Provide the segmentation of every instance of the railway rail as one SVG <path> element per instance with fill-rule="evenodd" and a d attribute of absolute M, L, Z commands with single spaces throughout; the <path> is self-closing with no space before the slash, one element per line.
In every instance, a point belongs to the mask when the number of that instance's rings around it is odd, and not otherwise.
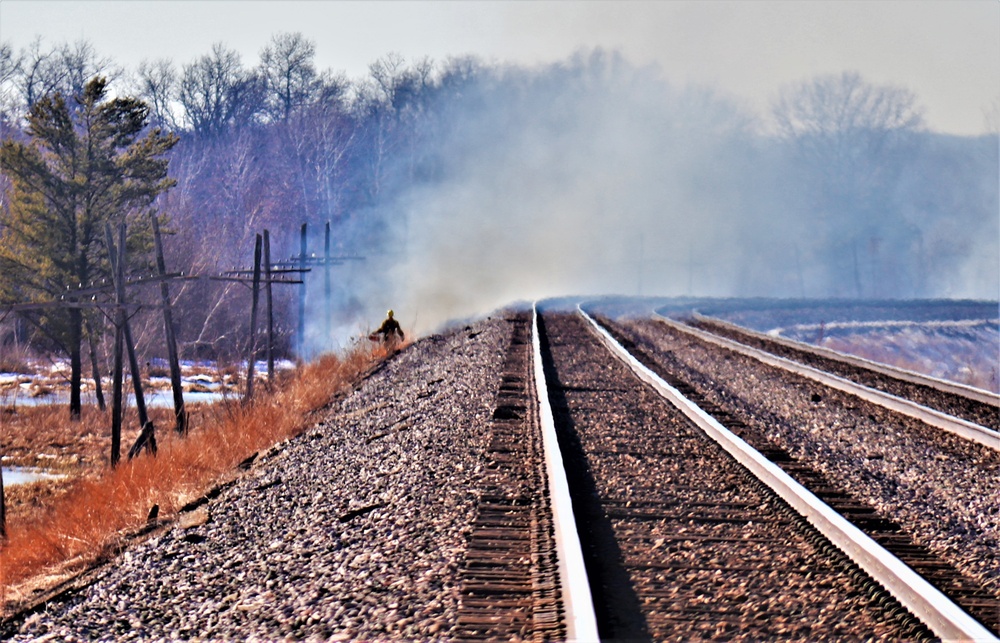
<path fill-rule="evenodd" d="M 786 441 L 777 445 L 769 438 L 776 435 L 775 429 L 788 429 L 789 422 L 764 408 L 768 402 L 776 409 L 795 405 L 779 398 L 805 397 L 807 406 L 811 392 L 814 410 L 821 393 L 825 398 L 820 405 L 836 405 L 838 396 L 833 390 L 825 392 L 813 385 L 798 384 L 798 391 L 788 379 L 777 384 L 781 393 L 757 393 L 771 398 L 760 406 L 739 407 L 742 401 L 736 393 L 716 394 L 710 390 L 716 385 L 724 389 L 736 380 L 747 380 L 740 394 L 746 396 L 751 382 L 759 384 L 765 367 L 753 367 L 753 360 L 739 359 L 716 348 L 712 350 L 702 342 L 652 321 L 609 325 L 613 333 L 645 362 L 740 435 L 844 514 L 869 535 L 948 593 L 967 610 L 988 625 L 994 637 L 1000 627 L 1000 593 L 988 574 L 996 575 L 996 569 L 977 576 L 977 566 L 984 560 L 992 560 L 995 543 L 985 535 L 976 543 L 976 533 L 970 533 L 965 545 L 943 555 L 934 534 L 927 534 L 927 523 L 958 521 L 958 529 L 964 529 L 961 516 L 949 516 L 945 521 L 931 513 L 922 525 L 905 519 L 906 529 L 896 523 L 897 513 L 887 518 L 847 485 L 852 477 L 869 478 L 872 472 L 854 469 L 851 463 L 846 464 L 848 475 L 827 466 L 826 459 L 838 460 L 844 458 L 819 442 L 808 443 L 801 452 L 792 454 Z M 929 456 L 932 464 L 955 457 L 955 467 L 995 488 L 996 472 L 1000 470 L 995 452 L 978 445 L 967 446 L 925 429 L 921 439 L 941 438 L 944 442 L 937 454 Z M 965 504 L 961 478 L 938 486 L 942 495 L 956 494 L 955 504 Z M 977 499 L 984 511 L 973 518 L 992 520 L 990 513 L 996 511 L 994 490 L 991 495 L 983 494 Z M 865 416 L 865 423 L 877 420 L 863 406 L 849 403 L 845 412 Z M 698 372 L 698 368 L 713 361 L 728 368 Z M 649 338 L 660 335 L 674 335 L 659 348 Z M 906 502 L 909 490 L 901 486 L 892 490 Z M 699 350 L 685 356 L 685 344 L 699 344 Z M 807 430 L 790 427 L 794 432 L 815 433 L 816 429 Z M 832 441 L 838 441 L 837 430 L 831 429 Z M 912 478 L 918 469 L 914 467 L 905 475 Z M 875 502 L 884 515 L 886 509 L 880 502 Z M 642 350 L 637 350 L 636 342 L 642 343 Z M 728 378 L 733 381 L 717 385 Z M 686 369 L 679 364 L 685 359 Z"/>
<path fill-rule="evenodd" d="M 536 321 L 530 313 L 522 313 L 507 318 L 511 332 L 493 412 L 483 487 L 477 501 L 477 515 L 469 535 L 463 568 L 457 629 L 452 632 L 456 640 L 594 640 L 597 636 L 591 598 L 557 440 L 540 367 Z"/>
<path fill-rule="evenodd" d="M 784 434 L 796 421 L 764 405 L 779 402 L 769 389 L 804 399 L 809 413 L 845 414 L 860 424 L 882 424 L 879 439 L 906 446 L 938 435 L 912 419 L 901 421 L 839 392 L 772 368 L 651 320 L 630 322 L 591 319 L 582 313 L 549 312 L 513 314 L 454 335 L 426 355 L 447 355 L 474 345 L 486 361 L 452 361 L 480 374 L 471 380 L 496 382 L 478 389 L 475 422 L 461 416 L 475 430 L 440 439 L 444 467 L 456 453 L 466 459 L 462 475 L 448 478 L 452 493 L 467 499 L 454 510 L 462 525 L 464 544 L 440 571 L 442 604 L 456 605 L 445 614 L 413 612 L 417 631 L 456 640 L 733 639 L 964 639 L 995 641 L 1000 630 L 1000 564 L 985 560 L 997 543 L 974 534 L 951 549 L 932 531 L 940 516 L 910 519 L 851 483 L 851 471 L 876 479 L 871 468 L 895 462 L 895 451 L 861 464 L 818 442 L 791 445 Z M 367 535 L 402 532 L 400 546 L 433 530 L 405 531 L 421 520 L 406 508 L 414 485 L 401 483 L 399 508 L 383 499 L 341 516 L 339 544 L 320 546 L 296 579 L 313 578 L 312 570 L 335 569 L 316 581 L 309 609 L 325 609 L 327 632 L 401 632 L 409 620 L 383 615 L 376 596 L 370 613 L 341 600 L 329 583 L 358 593 L 355 602 L 371 599 L 362 575 L 323 558 L 332 552 L 352 567 L 372 562 L 347 547 L 372 548 Z M 342 472 L 350 470 L 349 456 L 380 472 L 385 453 L 422 453 L 443 432 L 448 412 L 468 390 L 457 386 L 433 387 L 456 376 L 430 367 L 419 372 L 420 382 L 399 405 L 425 405 L 398 418 L 378 388 L 358 409 L 387 409 L 360 435 L 349 421 L 308 437 L 342 444 L 337 457 L 301 444 L 288 446 L 304 453 L 329 455 Z M 983 477 L 1000 470 L 1000 453 L 948 434 L 925 470 L 964 471 Z M 228 519 L 265 487 L 217 506 L 202 530 L 222 548 L 227 525 L 244 528 L 240 518 Z M 389 547 L 372 568 L 382 592 L 406 585 L 408 558 L 392 559 Z M 185 552 L 226 556 L 179 531 L 165 541 Z M 739 379 L 774 383 L 758 399 L 734 387 Z M 993 488 L 956 475 L 957 494 Z M 382 628 L 358 629 L 380 614 L 387 620 Z M 63 633 L 72 631 L 79 611 L 66 613 Z M 909 488 L 883 471 L 897 496 Z M 273 605 L 291 618 L 301 615 L 286 602 Z M 405 593 L 398 593 L 396 610 L 410 614 Z M 290 494 L 295 479 L 287 461 L 283 473 Z M 963 513 L 950 514 L 959 528 L 970 529 Z M 188 556 L 166 561 L 183 573 Z M 397 464 L 386 472 L 386 481 L 408 469 Z M 492 343 L 488 351 L 475 341 L 483 331 Z M 919 478 L 924 472 L 908 465 L 904 475 Z M 127 584 L 99 590 L 117 596 Z M 953 504 L 972 505 L 970 497 L 957 495 Z M 235 618 L 243 613 L 222 611 L 214 617 Z M 422 580 L 412 586 L 437 596 Z M 108 617 L 102 606 L 93 605 L 95 615 Z M 337 498 L 366 492 L 364 485 Z M 330 530 L 319 527 L 315 538 L 325 538 Z M 150 615 L 162 611 L 154 597 Z M 295 538 L 291 551 L 309 542 Z M 224 608 L 208 601 L 203 611 Z M 310 469 L 309 480 L 326 476 Z M 285 541 L 271 536 L 269 548 Z M 216 596 L 211 584 L 203 596 Z"/>
<path fill-rule="evenodd" d="M 844 391 L 996 449 L 1000 449 L 1000 397 L 990 392 L 928 377 L 785 339 L 772 338 L 717 320 L 696 316 L 690 326 L 659 316 L 662 322 L 758 359 L 769 364 L 788 369 Z"/>
<path fill-rule="evenodd" d="M 866 386 L 808 365 L 802 364 L 712 333 L 661 317 L 659 321 L 679 331 L 693 335 L 704 341 L 726 348 L 759 361 L 817 381 L 827 387 L 842 391 L 895 412 L 914 418 L 924 423 L 984 445 L 995 450 L 1000 450 L 1000 432 L 992 429 L 928 407 L 908 399 Z"/>
<path fill-rule="evenodd" d="M 663 377 L 683 390 L 728 426 L 851 519 L 857 526 L 942 588 L 990 628 L 994 636 L 1000 628 L 1000 592 L 997 588 L 996 545 L 995 513 L 996 483 L 1000 462 L 995 451 L 943 435 L 906 418 L 893 417 L 793 376 L 767 372 L 776 370 L 715 347 L 654 321 L 636 321 L 623 324 L 608 324 L 614 334 Z M 850 424 L 870 425 L 868 434 L 849 435 Z M 798 408 L 798 415 L 781 416 L 790 408 Z M 785 433 L 799 433 L 797 445 Z M 918 501 L 914 489 L 929 496 Z M 872 448 L 884 448 L 885 454 L 871 453 Z M 880 493 L 870 493 L 881 484 Z M 936 476 L 924 482 L 922 476 Z"/>
<path fill-rule="evenodd" d="M 735 636 L 799 638 L 814 636 L 920 636 L 922 626 L 900 604 L 813 529 L 801 515 L 729 458 L 676 410 L 643 386 L 637 386 L 623 366 L 612 361 L 582 320 L 573 317 L 545 315 L 542 335 L 548 338 L 547 374 L 557 425 L 562 427 L 567 470 L 575 489 L 574 506 L 578 516 L 602 637 L 645 638 Z M 827 595 L 832 585 L 843 589 L 853 581 L 867 589 L 846 591 L 847 598 Z M 856 519 L 874 514 L 848 500 L 839 509 L 855 508 Z M 856 602 L 860 596 L 892 608 L 882 611 Z M 846 622 L 861 623 L 861 630 L 851 633 L 835 630 Z M 979 637 L 993 637 L 982 625 L 972 624 Z M 773 535 L 798 529 L 795 539 Z M 791 556 L 793 571 L 778 571 Z M 934 624 L 937 632 L 950 630 L 951 625 Z M 818 583 L 802 582 L 803 575 Z M 922 615 L 925 621 L 941 618 Z"/>
<path fill-rule="evenodd" d="M 656 363 L 609 322 L 610 332 L 581 311 L 580 315 L 548 313 L 536 317 L 534 376 L 527 348 L 528 322 L 523 316 L 510 320 L 515 328 L 497 399 L 487 495 L 480 499 L 480 515 L 469 541 L 457 638 L 589 639 L 750 638 L 810 639 L 819 637 L 995 640 L 1000 621 L 1000 599 L 915 540 L 899 525 L 829 479 L 811 464 L 791 454 L 675 377 L 669 385 L 640 363 Z M 580 545 L 590 596 L 571 600 L 570 592 L 581 580 L 566 580 L 564 535 L 545 512 L 574 516 L 577 533 L 569 540 Z M 571 509 L 548 494 L 562 484 L 542 462 L 546 448 L 542 429 L 549 411 L 561 453 Z M 631 356 L 611 335 L 616 333 L 639 357 Z M 721 422 L 739 429 L 746 441 L 730 432 Z"/>
<path fill-rule="evenodd" d="M 927 388 L 938 394 L 950 395 L 954 399 L 943 398 L 935 406 L 934 402 L 926 404 L 948 413 L 946 406 L 956 405 L 963 412 L 969 399 L 981 404 L 992 420 L 1000 411 L 1000 394 L 964 384 L 950 381 L 862 358 L 821 346 L 813 345 L 776 335 L 761 333 L 720 319 L 695 312 L 692 316 L 694 326 L 711 331 L 798 361 L 812 364 L 849 378 L 858 378 L 859 383 L 876 388 L 884 386 L 897 390 L 900 382 L 915 386 L 913 397 L 923 397 Z M 971 422 L 978 420 L 968 417 Z"/>

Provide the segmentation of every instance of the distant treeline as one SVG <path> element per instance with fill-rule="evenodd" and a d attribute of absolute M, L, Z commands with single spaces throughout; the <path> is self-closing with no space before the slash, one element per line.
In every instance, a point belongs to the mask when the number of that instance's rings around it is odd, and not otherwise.
<path fill-rule="evenodd" d="M 322 252 L 321 226 L 331 221 L 335 252 L 367 257 L 338 274 L 336 315 L 341 326 L 390 304 L 422 307 L 425 323 L 502 304 L 520 286 L 532 291 L 598 292 L 829 297 L 995 297 L 1000 284 L 997 132 L 973 138 L 928 132 L 916 96 L 903 88 L 872 85 L 854 73 L 818 77 L 784 88 L 767 114 L 755 114 L 737 100 L 704 87 L 675 87 L 653 69 L 636 67 L 601 50 L 531 69 L 469 59 L 408 61 L 390 54 L 372 63 L 368 76 L 354 79 L 315 68 L 315 44 L 299 34 L 277 34 L 251 63 L 221 43 L 191 62 L 151 61 L 126 71 L 85 43 L 48 46 L 40 40 L 19 51 L 0 42 L 0 135 L 25 139 L 24 115 L 33 103 L 54 92 L 76 97 L 91 77 L 105 76 L 115 94 L 138 97 L 149 107 L 149 126 L 177 134 L 181 140 L 167 155 L 176 186 L 159 196 L 155 206 L 169 219 L 168 262 L 173 271 L 221 270 L 248 264 L 255 232 L 270 228 L 281 259 L 297 251 L 297 225 L 306 221 L 314 232 L 309 252 Z M 198 281 L 177 294 L 184 346 L 218 352 L 236 348 L 247 330 L 245 287 Z M 294 292 L 284 289 L 280 321 L 287 344 L 295 324 Z M 429 302 L 465 296 L 469 303 L 435 307 Z M 504 256 L 527 267 L 508 269 Z"/>

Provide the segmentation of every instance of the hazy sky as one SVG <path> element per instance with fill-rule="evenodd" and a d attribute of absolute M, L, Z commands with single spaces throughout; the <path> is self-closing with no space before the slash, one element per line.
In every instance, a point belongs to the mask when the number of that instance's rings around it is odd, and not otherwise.
<path fill-rule="evenodd" d="M 762 110 L 782 85 L 823 73 L 856 70 L 873 83 L 901 85 L 917 93 L 931 129 L 972 135 L 985 130 L 985 116 L 1000 100 L 1000 0 L 679 1 L 481 0 L 422 1 L 124 0 L 0 0 L 0 39 L 20 49 L 38 35 L 49 45 L 86 38 L 103 54 L 129 69 L 145 58 L 170 58 L 181 64 L 207 52 L 212 43 L 220 41 L 242 53 L 246 64 L 255 64 L 260 50 L 274 33 L 299 31 L 317 43 L 317 65 L 356 77 L 365 74 L 370 61 L 393 51 L 412 59 L 428 56 L 436 60 L 473 53 L 489 61 L 510 61 L 525 64 L 556 61 L 584 48 L 600 47 L 618 51 L 635 63 L 656 63 L 670 82 L 709 84 L 746 99 Z"/>

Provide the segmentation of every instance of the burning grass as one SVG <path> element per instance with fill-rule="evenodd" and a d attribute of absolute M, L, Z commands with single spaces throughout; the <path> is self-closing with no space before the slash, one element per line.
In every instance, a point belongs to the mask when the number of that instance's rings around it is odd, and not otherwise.
<path fill-rule="evenodd" d="M 24 600 L 30 580 L 58 569 L 63 575 L 85 567 L 122 540 L 123 535 L 145 526 L 151 507 L 158 505 L 160 518 L 176 513 L 185 503 L 204 493 L 250 455 L 301 432 L 308 424 L 310 413 L 328 404 L 334 394 L 350 384 L 387 355 L 384 348 L 363 343 L 344 356 L 325 355 L 268 391 L 261 391 L 251 406 L 228 401 L 201 408 L 200 417 L 185 438 L 169 430 L 158 430 L 159 451 L 156 457 L 140 456 L 115 468 L 94 465 L 92 473 L 33 494 L 29 488 L 12 494 L 22 507 L 30 504 L 35 511 L 12 511 L 8 520 L 8 538 L 0 550 L 0 587 L 4 607 Z M 97 437 L 107 431 L 104 415 L 96 410 L 77 425 L 65 421 L 65 409 L 43 429 L 53 445 L 82 445 L 88 463 L 110 441 Z M 158 427 L 170 427 L 168 420 L 157 418 Z M 108 458 L 106 449 L 96 458 Z M 123 440 L 124 451 L 131 446 Z"/>

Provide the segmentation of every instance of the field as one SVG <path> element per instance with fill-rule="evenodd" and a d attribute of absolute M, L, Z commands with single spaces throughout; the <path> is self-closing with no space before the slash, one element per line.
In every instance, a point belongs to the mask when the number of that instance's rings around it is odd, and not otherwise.
<path fill-rule="evenodd" d="M 3 414 L 0 446 L 5 466 L 39 466 L 67 475 L 66 479 L 12 486 L 5 489 L 8 510 L 7 539 L 0 551 L 0 589 L 5 603 L 17 603 L 27 597 L 38 582 L 47 585 L 88 565 L 126 534 L 144 526 L 152 512 L 154 519 L 168 519 L 182 506 L 234 472 L 238 462 L 307 428 L 312 413 L 325 406 L 387 355 L 385 348 L 364 342 L 343 356 L 328 355 L 276 380 L 274 387 L 261 387 L 252 404 L 244 405 L 234 398 L 211 404 L 192 406 L 192 425 L 186 437 L 172 431 L 172 409 L 150 409 L 157 430 L 158 452 L 154 458 L 143 452 L 131 462 L 124 456 L 138 432 L 135 417 L 127 418 L 122 440 L 122 463 L 115 469 L 110 468 L 110 413 L 88 407 L 79 422 L 69 422 L 66 407 L 52 405 L 16 409 Z"/>
<path fill-rule="evenodd" d="M 153 506 L 162 520 L 234 472 L 242 460 L 300 432 L 308 425 L 310 415 L 386 357 L 385 349 L 365 342 L 343 357 L 327 356 L 297 370 L 286 364 L 272 387 L 263 382 L 254 403 L 244 407 L 239 399 L 241 369 L 188 365 L 184 383 L 187 394 L 208 393 L 221 399 L 215 403 L 190 404 L 191 431 L 183 437 L 174 433 L 172 409 L 161 405 L 150 408 L 159 448 L 156 458 L 144 453 L 129 463 L 123 458 L 140 431 L 134 407 L 126 413 L 122 442 L 123 463 L 116 469 L 110 469 L 110 413 L 87 404 L 80 422 L 70 422 L 65 405 L 59 403 L 66 384 L 57 363 L 48 372 L 0 374 L 0 389 L 6 386 L 8 396 L 0 409 L 0 450 L 4 467 L 43 468 L 66 478 L 9 486 L 5 489 L 9 539 L 2 549 L 2 585 L 7 603 L 19 601 L 32 586 L 23 584 L 43 571 L 68 573 L 91 563 L 128 532 L 143 528 Z M 1000 342 L 995 303 L 873 306 L 816 304 L 796 308 L 718 301 L 694 307 L 749 327 L 997 392 Z M 164 373 L 150 367 L 146 380 L 150 388 L 163 390 L 167 383 Z M 664 314 L 672 314 L 671 306 L 654 302 Z M 651 308 L 645 300 L 637 307 L 648 315 Z M 57 403 L 27 403 L 40 398 Z"/>
<path fill-rule="evenodd" d="M 738 305 L 719 305 L 702 311 L 766 333 L 782 336 L 928 375 L 1000 393 L 1000 313 L 996 302 L 961 301 L 922 301 L 876 302 L 830 301 L 777 305 L 773 302 L 763 302 L 737 310 Z"/>

